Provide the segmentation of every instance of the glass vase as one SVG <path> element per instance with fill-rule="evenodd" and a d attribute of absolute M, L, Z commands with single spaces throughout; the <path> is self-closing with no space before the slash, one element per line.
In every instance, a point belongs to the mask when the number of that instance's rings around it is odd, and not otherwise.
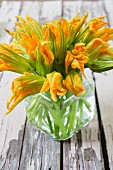
<path fill-rule="evenodd" d="M 27 116 L 30 123 L 46 134 L 50 136 L 55 140 L 65 140 L 71 137 L 72 136 L 89 123 L 92 119 L 94 115 L 95 100 L 94 91 L 94 83 L 92 79 L 88 78 L 83 80 L 83 84 L 85 89 L 85 94 L 78 97 L 74 96 L 71 92 L 68 91 L 66 95 L 62 96 L 58 96 L 58 100 L 59 101 L 55 102 L 51 99 L 50 94 L 49 92 L 41 93 L 34 95 L 31 96 L 26 99 Z"/>

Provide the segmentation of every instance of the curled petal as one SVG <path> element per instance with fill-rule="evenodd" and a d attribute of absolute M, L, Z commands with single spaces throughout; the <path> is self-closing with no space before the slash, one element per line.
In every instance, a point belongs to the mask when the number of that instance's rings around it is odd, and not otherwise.
<path fill-rule="evenodd" d="M 62 21 L 61 26 L 66 37 L 66 39 L 68 39 L 69 33 L 69 28 L 68 21 L 64 18 L 62 18 Z"/>
<path fill-rule="evenodd" d="M 60 25 L 66 37 L 66 41 L 68 39 L 69 33 L 69 26 L 68 21 L 64 18 L 63 17 L 61 21 L 57 20 L 56 23 Z"/>
<path fill-rule="evenodd" d="M 15 25 L 17 25 L 15 29 L 15 32 L 11 32 L 7 30 L 6 30 L 9 34 L 15 38 L 16 42 L 17 43 L 21 45 L 26 51 L 29 57 L 34 61 L 36 61 L 35 50 L 38 45 L 42 39 L 43 37 L 41 25 L 35 20 L 27 15 L 26 18 L 27 19 L 22 18 L 21 16 L 17 16 L 17 17 L 19 21 L 15 23 L 17 24 Z"/>
<path fill-rule="evenodd" d="M 50 23 L 46 23 L 46 27 L 49 29 L 49 39 L 51 43 L 52 47 L 52 50 L 55 57 L 56 63 L 61 64 L 65 61 L 64 60 L 66 53 L 67 46 L 66 45 L 66 37 L 62 29 L 59 25 L 60 24 L 56 24 L 55 22 L 48 22 Z"/>
<path fill-rule="evenodd" d="M 44 44 L 40 45 L 42 44 L 40 44 L 39 48 L 42 53 L 43 57 L 45 61 L 45 64 L 49 65 L 50 63 L 51 65 L 54 60 L 54 56 L 52 52 L 48 47 L 47 44 L 42 45 Z"/>
<path fill-rule="evenodd" d="M 113 49 L 111 48 L 104 48 L 106 49 L 102 49 L 100 55 L 99 54 L 98 58 L 102 57 L 101 58 L 103 57 L 101 56 L 108 55 L 112 57 L 113 57 Z"/>
<path fill-rule="evenodd" d="M 40 92 L 45 92 L 49 90 L 50 88 L 50 84 L 48 80 L 49 79 L 46 79 Z"/>
<path fill-rule="evenodd" d="M 77 14 L 74 18 L 69 21 L 69 24 L 73 25 L 75 27 L 74 30 L 75 30 L 80 27 L 84 24 L 88 16 L 88 12 L 86 11 L 85 15 L 82 17 L 80 17 L 80 14 Z"/>
<path fill-rule="evenodd" d="M 49 28 L 48 30 L 47 26 L 43 25 L 45 26 L 42 26 L 43 38 L 44 42 L 45 41 L 49 40 Z"/>
<path fill-rule="evenodd" d="M 105 34 L 108 33 L 109 34 L 113 34 L 113 28 L 101 28 L 103 29 L 99 29 L 96 33 L 95 31 L 94 36 L 95 38 L 100 37 Z"/>
<path fill-rule="evenodd" d="M 57 72 L 54 72 L 47 74 L 46 78 L 47 77 L 45 81 L 41 90 L 41 92 L 44 92 L 49 90 L 50 89 L 51 98 L 55 101 L 57 101 L 57 95 L 61 95 L 60 96 L 64 95 L 67 91 L 68 90 L 64 89 L 62 84 L 63 78 L 61 74 Z"/>
<path fill-rule="evenodd" d="M 29 73 L 29 74 L 27 73 L 26 75 L 22 76 L 19 77 L 14 80 L 12 84 L 12 94 L 7 103 L 7 107 L 8 109 L 7 114 L 11 112 L 15 107 L 18 103 L 26 97 L 30 95 L 35 94 L 39 92 L 40 92 L 41 89 L 44 82 L 45 78 L 41 77 L 37 75 L 34 75 Z"/>
<path fill-rule="evenodd" d="M 105 18 L 103 17 L 98 17 L 100 18 L 95 18 L 88 22 L 89 28 L 91 31 L 96 32 L 96 31 L 104 26 L 105 26 L 109 23 L 107 22 L 101 21 Z"/>
<path fill-rule="evenodd" d="M 84 93 L 84 89 L 82 85 L 82 81 L 81 77 L 78 73 L 72 72 L 70 72 L 67 76 L 63 82 L 63 85 L 69 90 L 76 96 L 78 96 L 82 93 Z"/>
<path fill-rule="evenodd" d="M 61 37 L 60 32 L 58 26 L 53 23 L 49 23 L 47 24 L 49 28 L 54 35 L 56 40 L 57 45 L 60 46 L 61 41 Z"/>
<path fill-rule="evenodd" d="M 34 70 L 33 65 L 32 67 L 28 59 L 25 58 L 21 55 L 14 51 L 13 50 L 11 45 L 4 44 L 0 44 L 0 62 L 1 60 L 0 65 L 0 71 L 4 71 L 6 70 L 13 71 L 19 73 L 23 74 L 21 73 L 26 72 L 32 72 Z M 21 50 L 16 50 L 19 51 Z M 21 51 L 20 53 L 22 53 Z"/>
<path fill-rule="evenodd" d="M 71 64 L 71 66 L 74 70 L 76 68 L 80 69 L 80 65 L 78 61 L 77 61 L 75 58 Z"/>
<path fill-rule="evenodd" d="M 92 51 L 101 45 L 101 46 L 105 48 L 105 47 L 109 47 L 110 44 L 109 44 L 105 42 L 99 38 L 97 38 L 93 39 L 90 43 L 87 44 L 86 48 L 86 52 L 90 53 Z"/>
<path fill-rule="evenodd" d="M 72 53 L 68 51 L 67 54 L 65 61 L 66 74 L 68 74 L 68 68 L 70 64 L 72 68 L 75 69 L 77 68 L 80 69 L 80 70 L 85 78 L 84 69 L 84 64 L 88 62 L 89 59 L 85 53 L 80 53 L 77 55 L 70 54 Z"/>
<path fill-rule="evenodd" d="M 68 51 L 65 59 L 65 63 L 66 75 L 68 72 L 68 68 L 70 64 L 73 60 L 74 57 L 73 56 L 71 53 L 71 52 Z"/>
<path fill-rule="evenodd" d="M 69 24 L 69 33 L 67 45 L 68 47 L 69 48 L 72 43 L 77 40 L 77 38 L 81 32 L 84 22 L 85 23 L 88 16 L 88 12 L 87 11 L 83 17 L 80 17 L 80 14 L 76 14 L 78 15 L 76 16 L 68 22 Z M 76 42 L 80 42 L 82 41 L 78 41 Z"/>
<path fill-rule="evenodd" d="M 83 43 L 77 43 L 76 45 L 75 43 L 74 49 L 72 51 L 73 54 L 85 53 L 86 51 L 85 44 Z"/>

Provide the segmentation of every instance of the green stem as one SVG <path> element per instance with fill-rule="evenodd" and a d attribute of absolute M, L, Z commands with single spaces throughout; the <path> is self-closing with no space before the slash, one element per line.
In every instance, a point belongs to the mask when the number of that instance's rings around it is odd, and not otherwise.
<path fill-rule="evenodd" d="M 61 119 L 58 114 L 57 114 L 55 110 L 50 109 L 51 116 L 53 117 L 55 130 L 58 134 L 58 129 L 59 127 L 61 130 L 64 137 L 66 134 L 66 130 L 64 125 Z M 57 128 L 57 127 L 58 127 L 58 128 Z"/>
<path fill-rule="evenodd" d="M 81 123 L 83 112 L 83 101 L 81 99 L 79 102 L 80 114 L 79 124 L 80 123 Z"/>
<path fill-rule="evenodd" d="M 54 109 L 56 110 L 60 110 L 60 100 L 56 102 L 53 101 Z"/>
<path fill-rule="evenodd" d="M 42 104 L 40 108 L 38 111 L 39 113 L 38 118 L 38 122 L 37 122 L 39 127 L 41 128 L 42 126 L 42 111 L 41 113 L 43 106 Z M 40 112 L 40 110 L 41 110 L 41 111 Z"/>
<path fill-rule="evenodd" d="M 59 128 L 54 122 L 54 132 L 56 137 L 59 137 Z"/>
<path fill-rule="evenodd" d="M 90 113 L 91 111 L 91 105 L 85 98 L 81 98 L 81 99 L 87 108 Z"/>
<path fill-rule="evenodd" d="M 82 121 L 83 109 L 83 101 L 81 100 L 79 100 L 79 110 L 80 114 L 78 119 L 77 117 L 77 128 L 76 126 L 77 131 L 81 129 L 82 122 L 80 121 Z"/>
<path fill-rule="evenodd" d="M 51 133 L 53 133 L 53 129 L 49 115 L 48 113 L 47 116 L 48 123 Z"/>
<path fill-rule="evenodd" d="M 72 129 L 74 130 L 75 120 L 76 116 L 77 102 L 75 102 L 70 106 L 70 111 L 69 116 L 68 120 L 69 118 L 69 123 L 68 121 L 69 125 L 68 132 L 69 134 Z"/>
<path fill-rule="evenodd" d="M 55 122 L 54 124 L 54 132 L 56 137 L 59 137 L 59 127 Z M 56 111 L 58 112 L 60 108 L 60 101 L 57 101 L 57 103 L 55 102 L 53 102 L 55 110 Z M 59 117 L 59 114 L 58 115 Z"/>

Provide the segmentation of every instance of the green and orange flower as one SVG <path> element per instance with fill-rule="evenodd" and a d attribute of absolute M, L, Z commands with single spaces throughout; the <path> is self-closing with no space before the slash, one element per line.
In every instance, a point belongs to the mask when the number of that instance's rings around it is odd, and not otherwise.
<path fill-rule="evenodd" d="M 41 90 L 41 92 L 45 92 L 49 90 L 50 90 L 51 98 L 55 101 L 57 101 L 57 95 L 62 96 L 66 94 L 67 90 L 67 89 L 63 87 L 63 78 L 61 74 L 57 72 L 53 72 L 48 74 L 47 73 L 47 77 L 45 81 Z"/>
<path fill-rule="evenodd" d="M 87 78 L 84 72 L 84 68 L 89 68 L 96 72 L 101 72 L 113 69 L 113 50 L 110 46 L 109 40 L 113 40 L 113 28 L 109 28 L 105 27 L 109 22 L 104 21 L 104 17 L 93 18 L 93 19 L 87 22 L 85 21 L 88 17 L 88 13 L 87 11 L 82 18 L 79 13 L 73 18 L 69 20 L 62 18 L 59 20 L 48 22 L 41 26 L 39 22 L 27 15 L 25 19 L 20 16 L 17 16 L 18 22 L 16 22 L 15 31 L 13 32 L 6 30 L 13 38 L 13 40 L 10 44 L 0 43 L 0 71 L 10 71 L 18 73 L 23 74 L 12 82 L 12 95 L 9 99 L 7 105 L 8 109 L 8 113 L 10 113 L 20 101 L 30 95 L 49 91 L 52 100 L 58 101 L 59 97 L 65 95 L 69 91 L 76 96 L 83 95 L 85 91 L 82 78 L 84 77 Z"/>

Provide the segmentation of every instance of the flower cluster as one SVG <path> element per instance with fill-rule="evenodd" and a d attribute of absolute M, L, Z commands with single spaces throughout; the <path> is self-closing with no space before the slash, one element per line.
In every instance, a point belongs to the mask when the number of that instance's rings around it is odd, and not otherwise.
<path fill-rule="evenodd" d="M 89 68 L 93 71 L 98 72 L 102 72 L 113 68 L 113 50 L 108 42 L 108 41 L 113 39 L 113 28 L 109 28 L 105 27 L 108 23 L 103 21 L 104 17 L 93 18 L 91 21 L 86 22 L 88 15 L 87 11 L 83 17 L 78 14 L 70 20 L 63 18 L 60 20 L 56 20 L 49 22 L 47 22 L 42 26 L 35 20 L 27 15 L 25 19 L 20 16 L 17 16 L 18 20 L 16 23 L 15 32 L 13 32 L 6 30 L 13 38 L 13 41 L 9 45 L 4 43 L 0 44 L 0 71 L 6 71 L 8 70 L 22 74 L 24 74 L 14 80 L 12 84 L 12 95 L 9 99 L 7 105 L 8 109 L 7 113 L 11 112 L 14 107 L 22 100 L 26 97 L 30 95 L 42 92 L 50 91 L 51 98 L 55 101 L 59 100 L 57 96 L 61 96 L 66 95 L 67 91 L 71 91 L 75 96 L 79 96 L 85 92 L 82 82 L 82 77 L 86 77 L 84 72 L 84 68 Z"/>

